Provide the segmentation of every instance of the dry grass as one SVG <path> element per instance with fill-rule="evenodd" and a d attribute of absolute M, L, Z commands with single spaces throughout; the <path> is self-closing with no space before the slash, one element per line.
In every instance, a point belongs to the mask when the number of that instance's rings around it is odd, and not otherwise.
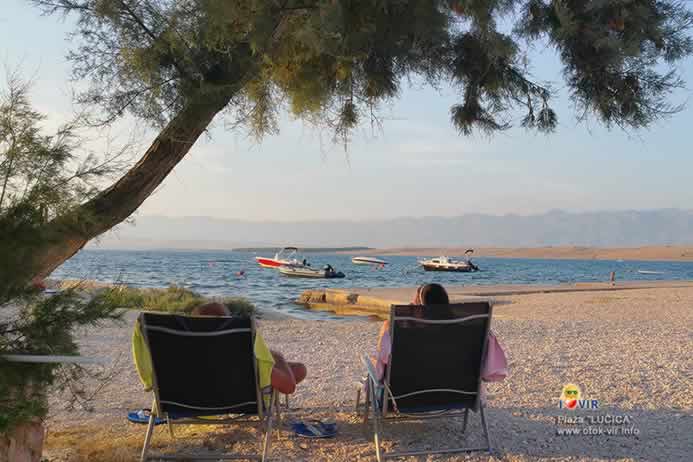
<path fill-rule="evenodd" d="M 128 462 L 139 459 L 146 429 L 145 425 L 130 425 L 124 426 L 120 424 L 105 428 L 94 425 L 85 425 L 70 427 L 60 430 L 49 430 L 43 454 L 51 461 L 70 462 Z M 226 435 L 220 435 L 218 426 L 176 426 L 175 431 L 176 439 L 172 440 L 165 425 L 159 425 L 156 429 L 152 442 L 152 452 L 174 452 L 182 450 L 202 451 L 206 450 L 223 451 L 233 444 Z M 254 428 L 244 428 L 241 432 L 241 440 L 255 439 Z"/>
<path fill-rule="evenodd" d="M 50 455 L 50 460 L 63 460 L 67 462 L 85 462 L 89 461 L 114 462 L 122 462 L 136 460 L 142 444 L 142 433 L 130 432 L 122 432 L 116 433 L 111 430 L 96 427 L 80 426 L 78 427 L 70 427 L 64 430 L 49 431 L 45 445 L 44 455 Z"/>
<path fill-rule="evenodd" d="M 120 422 L 107 429 L 84 425 L 63 430 L 49 431 L 49 436 L 45 446 L 44 457 L 51 462 L 122 462 L 139 460 L 145 429 L 144 425 L 137 426 Z M 374 450 L 369 429 L 363 427 L 362 420 L 351 412 L 337 412 L 329 410 L 329 418 L 337 423 L 339 430 L 338 438 L 321 440 L 308 440 L 295 437 L 285 424 L 276 429 L 272 438 L 272 460 L 333 462 L 338 461 L 374 461 Z M 247 425 L 217 426 L 176 426 L 176 439 L 172 441 L 164 425 L 157 427 L 152 443 L 152 452 L 178 454 L 235 452 L 246 454 L 259 452 L 262 433 L 254 426 Z M 453 434 L 449 423 L 441 422 L 425 425 L 418 421 L 396 424 L 398 438 L 382 443 L 387 450 L 409 449 L 412 444 L 418 447 L 431 447 L 431 443 L 425 443 L 427 437 L 442 434 L 446 442 L 440 444 L 449 444 Z M 295 410 L 285 417 L 302 419 L 315 417 L 314 410 Z M 481 444 L 478 423 L 472 418 L 470 441 L 475 445 Z M 485 454 L 476 454 L 483 460 L 489 460 Z M 452 428 L 459 428 L 460 421 Z M 422 460 L 410 458 L 406 461 Z M 427 425 L 435 425 L 433 430 Z"/>
<path fill-rule="evenodd" d="M 589 304 L 609 304 L 618 302 L 624 299 L 623 297 L 607 296 L 597 296 L 597 297 L 585 299 L 584 303 Z"/>

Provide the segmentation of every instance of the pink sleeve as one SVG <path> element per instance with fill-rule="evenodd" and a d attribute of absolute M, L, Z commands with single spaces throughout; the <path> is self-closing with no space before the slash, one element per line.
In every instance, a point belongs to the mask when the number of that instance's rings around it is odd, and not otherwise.
<path fill-rule="evenodd" d="M 504 380 L 508 374 L 508 367 L 505 353 L 493 332 L 489 331 L 486 353 L 482 366 L 482 380 L 489 382 L 495 382 Z"/>
<path fill-rule="evenodd" d="M 376 373 L 379 379 L 383 378 L 386 365 L 389 363 L 389 359 L 391 351 L 391 342 L 389 333 L 389 329 L 384 331 L 379 343 L 380 347 L 376 353 Z"/>

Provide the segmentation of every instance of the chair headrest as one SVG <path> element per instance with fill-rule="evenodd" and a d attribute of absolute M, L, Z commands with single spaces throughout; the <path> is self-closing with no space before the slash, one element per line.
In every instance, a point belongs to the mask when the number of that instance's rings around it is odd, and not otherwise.
<path fill-rule="evenodd" d="M 391 314 L 394 321 L 400 318 L 405 318 L 410 321 L 443 321 L 462 320 L 466 318 L 478 319 L 484 316 L 490 316 L 491 310 L 491 306 L 489 302 L 485 301 L 480 302 L 474 301 L 454 304 L 438 305 L 396 305 L 392 307 Z"/>
<path fill-rule="evenodd" d="M 211 333 L 235 329 L 251 329 L 253 324 L 252 318 L 236 316 L 224 317 L 191 316 L 185 315 L 145 312 L 140 313 L 140 323 L 144 329 L 155 328 L 161 328 L 174 331 L 193 333 Z"/>

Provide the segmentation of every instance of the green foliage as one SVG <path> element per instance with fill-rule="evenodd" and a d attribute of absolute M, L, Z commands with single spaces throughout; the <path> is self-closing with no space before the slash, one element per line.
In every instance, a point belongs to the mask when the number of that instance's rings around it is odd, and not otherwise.
<path fill-rule="evenodd" d="M 101 296 L 111 304 L 120 308 L 177 313 L 190 313 L 194 307 L 212 301 L 201 295 L 182 287 L 172 286 L 164 289 L 152 288 L 133 288 L 125 286 L 119 286 L 101 291 Z M 248 316 L 254 313 L 254 305 L 242 298 L 224 298 L 219 301 L 227 306 L 232 314 Z"/>
<path fill-rule="evenodd" d="M 547 44 L 556 49 L 562 61 L 566 83 L 582 118 L 592 113 L 606 124 L 640 128 L 678 109 L 666 100 L 672 90 L 682 85 L 672 66 L 693 51 L 689 33 L 693 18 L 684 1 L 673 0 L 273 0 L 119 0 L 33 0 L 47 12 L 76 13 L 78 45 L 72 55 L 76 77 L 92 80 L 92 89 L 83 95 L 82 101 L 97 104 L 108 112 L 107 122 L 128 110 L 152 123 L 164 124 L 186 105 L 202 102 L 210 95 L 233 89 L 229 111 L 257 137 L 277 131 L 276 117 L 284 102 L 295 116 L 330 127 L 343 140 L 365 115 L 373 118 L 378 105 L 395 97 L 410 78 L 421 78 L 434 86 L 449 81 L 459 90 L 460 102 L 451 108 L 452 123 L 465 135 L 478 130 L 490 133 L 509 127 L 520 110 L 522 126 L 548 133 L 556 127 L 557 115 L 550 106 L 551 86 L 533 80 L 525 60 L 532 43 Z"/>
<path fill-rule="evenodd" d="M 245 298 L 237 297 L 226 297 L 218 300 L 228 308 L 232 315 L 245 316 L 249 316 L 253 315 L 256 311 L 255 306 Z"/>
<path fill-rule="evenodd" d="M 116 172 L 120 166 L 116 159 L 124 152 L 99 156 L 82 148 L 77 132 L 80 126 L 74 121 L 61 126 L 52 134 L 45 134 L 42 126 L 46 117 L 32 109 L 29 99 L 30 84 L 20 79 L 16 73 L 8 72 L 5 86 L 0 89 L 0 242 L 2 259 L 0 266 L 0 303 L 23 291 L 27 281 L 36 273 L 30 257 L 44 245 L 56 239 L 48 230 L 46 224 L 56 217 L 66 217 L 69 210 L 96 194 L 100 181 Z M 83 211 L 72 220 L 88 222 L 92 217 Z"/>
<path fill-rule="evenodd" d="M 521 20 L 516 29 L 517 33 L 529 39 L 544 37 L 557 49 L 564 64 L 564 74 L 581 118 L 593 113 L 608 126 L 614 124 L 624 127 L 640 128 L 649 125 L 652 121 L 677 111 L 679 107 L 672 105 L 666 98 L 672 89 L 683 84 L 669 65 L 689 55 L 693 49 L 693 41 L 688 33 L 693 22 L 693 16 L 684 2 L 674 1 L 624 0 L 579 2 L 567 1 L 546 3 L 538 0 L 531 0 L 525 4 Z"/>
<path fill-rule="evenodd" d="M 80 326 L 97 326 L 108 319 L 112 321 L 120 319 L 120 313 L 117 307 L 104 298 L 99 296 L 88 298 L 72 290 L 65 291 L 50 297 L 46 297 L 28 288 L 21 297 L 14 298 L 11 302 L 0 305 L 3 317 L 0 323 L 0 354 L 67 355 L 78 355 L 78 348 L 73 338 L 73 328 Z M 70 373 L 66 375 L 59 373 L 63 366 L 56 364 L 30 364 L 10 362 L 0 359 L 0 434 L 13 426 L 34 417 L 43 417 L 47 411 L 46 393 L 49 386 L 64 388 L 70 380 L 79 379 L 80 369 L 72 368 Z"/>
<path fill-rule="evenodd" d="M 6 87 L 0 93 L 0 211 L 5 212 L 16 206 L 20 208 L 25 204 L 31 204 L 31 208 L 40 213 L 43 222 L 50 220 L 92 196 L 97 190 L 97 181 L 115 172 L 112 158 L 100 159 L 93 153 L 81 150 L 77 133 L 78 125 L 74 122 L 69 122 L 59 127 L 53 135 L 42 134 L 41 127 L 46 117 L 32 109 L 28 95 L 30 84 L 22 80 L 14 73 L 8 73 Z"/>
<path fill-rule="evenodd" d="M 0 94 L 0 256 L 0 354 L 75 355 L 79 353 L 72 334 L 75 327 L 96 325 L 105 320 L 119 319 L 117 308 L 102 297 L 86 297 L 70 290 L 49 298 L 29 284 L 35 269 L 28 264 L 32 254 L 51 238 L 45 226 L 48 221 L 93 194 L 93 183 L 110 171 L 110 165 L 97 162 L 86 153 L 81 163 L 77 151 L 80 143 L 74 133 L 74 125 L 63 126 L 53 135 L 44 135 L 40 127 L 45 117 L 32 109 L 28 99 L 29 86 L 13 75 L 9 75 L 7 90 Z M 52 364 L 25 364 L 6 361 L 0 357 L 0 432 L 5 432 L 13 426 L 31 418 L 45 416 L 47 388 L 52 386 L 63 387 L 80 376 L 80 369 Z"/>
<path fill-rule="evenodd" d="M 120 286 L 111 289 L 106 289 L 102 294 L 114 304 L 123 308 L 143 310 L 171 312 L 189 312 L 196 306 L 205 302 L 205 299 L 200 295 L 192 291 L 180 287 L 174 286 L 164 289 L 147 288 L 143 289 Z"/>

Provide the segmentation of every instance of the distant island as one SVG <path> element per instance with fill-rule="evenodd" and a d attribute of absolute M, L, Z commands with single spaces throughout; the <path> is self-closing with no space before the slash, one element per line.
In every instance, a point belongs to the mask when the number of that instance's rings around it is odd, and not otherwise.
<path fill-rule="evenodd" d="M 124 249 L 207 249 L 212 250 L 281 248 L 288 245 L 306 248 L 361 250 L 368 247 L 390 249 L 413 248 L 460 248 L 464 247 L 513 249 L 522 248 L 576 248 L 579 254 L 584 254 L 579 248 L 630 248 L 648 246 L 660 247 L 693 245 L 693 211 L 674 209 L 570 212 L 556 210 L 534 215 L 505 215 L 465 214 L 454 217 L 408 217 L 372 220 L 325 220 L 284 222 L 276 221 L 253 221 L 207 217 L 134 216 L 133 224 L 123 224 L 100 238 L 99 246 L 103 248 Z"/>
<path fill-rule="evenodd" d="M 350 247 L 303 247 L 299 249 L 302 253 L 346 253 L 361 252 L 366 253 L 375 250 L 369 247 L 359 246 L 354 246 Z M 234 251 L 259 253 L 262 252 L 266 253 L 269 252 L 275 252 L 279 249 L 276 247 L 249 247 L 245 248 L 235 248 Z"/>
<path fill-rule="evenodd" d="M 693 263 L 693 246 L 682 246 L 603 247 L 577 246 L 515 247 L 482 247 L 474 248 L 473 257 L 548 259 L 601 260 L 683 261 Z M 301 253 L 327 253 L 357 256 L 410 256 L 423 257 L 444 256 L 459 257 L 464 256 L 469 247 L 444 247 L 436 246 L 381 248 L 362 246 L 328 247 L 311 246 L 298 248 Z M 89 249 L 112 250 L 128 250 L 139 251 L 146 250 L 206 252 L 223 251 L 234 251 L 260 254 L 270 256 L 282 248 L 281 246 L 265 246 L 232 248 L 206 241 L 206 247 L 195 247 L 190 243 L 176 243 L 166 242 L 156 246 L 151 244 L 145 247 L 131 246 L 133 247 L 121 246 L 117 247 L 94 245 L 88 247 Z"/>
<path fill-rule="evenodd" d="M 662 261 L 693 261 L 693 246 L 650 246 L 618 248 L 571 246 L 563 246 L 555 247 L 549 246 L 548 247 L 516 248 L 484 247 L 474 249 L 473 256 L 478 257 L 556 259 L 595 260 L 623 260 Z M 365 255 L 390 256 L 463 256 L 468 247 L 421 247 L 419 248 L 399 248 L 371 249 L 361 252 Z"/>

